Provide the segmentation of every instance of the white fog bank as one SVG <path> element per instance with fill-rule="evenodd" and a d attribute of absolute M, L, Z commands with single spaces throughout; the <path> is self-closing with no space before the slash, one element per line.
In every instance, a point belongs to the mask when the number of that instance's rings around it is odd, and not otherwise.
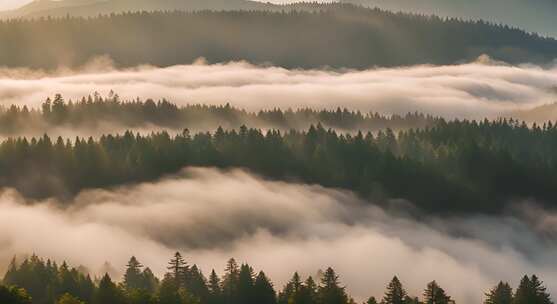
<path fill-rule="evenodd" d="M 280 289 L 295 270 L 306 276 L 329 266 L 333 266 L 350 293 L 359 301 L 372 295 L 381 296 L 387 283 L 396 273 L 412 295 L 421 295 L 426 283 L 435 279 L 460 303 L 480 303 L 485 291 L 501 280 L 509 280 L 515 287 L 522 275 L 536 273 L 547 283 L 550 292 L 557 292 L 557 245 L 546 237 L 557 231 L 556 216 L 538 209 L 529 208 L 527 213 L 520 211 L 517 216 L 494 217 L 430 218 L 423 222 L 391 214 L 363 202 L 350 193 L 306 185 L 267 181 L 242 171 L 221 171 L 214 169 L 188 169 L 177 175 L 156 182 L 110 190 L 87 191 L 78 196 L 69 209 L 62 209 L 53 201 L 33 205 L 25 204 L 15 193 L 7 191 L 0 196 L 0 271 L 3 271 L 14 254 L 34 254 L 59 260 L 65 259 L 73 265 L 84 265 L 95 272 L 107 260 L 121 272 L 132 254 L 160 276 L 165 270 L 166 262 L 176 250 L 181 250 L 190 264 L 197 263 L 207 275 L 213 267 L 221 272 L 227 259 L 233 257 L 242 262 L 248 262 L 256 269 L 264 269 Z"/>
<path fill-rule="evenodd" d="M 328 108 L 345 107 L 366 112 L 371 111 L 387 114 L 403 114 L 416 111 L 452 118 L 493 118 L 557 101 L 557 68 L 543 68 L 535 66 L 509 66 L 492 62 L 484 58 L 473 63 L 447 66 L 419 66 L 384 69 L 371 69 L 362 71 L 290 70 L 277 67 L 262 67 L 243 62 L 209 65 L 202 63 L 161 68 L 148 67 L 120 70 L 105 66 L 101 69 L 89 67 L 80 72 L 63 71 L 53 74 L 22 70 L 0 69 L 0 105 L 16 104 L 37 107 L 49 96 L 60 93 L 68 99 L 79 99 L 96 91 L 106 96 L 112 89 L 125 99 L 146 98 L 160 99 L 165 98 L 180 105 L 196 103 L 223 105 L 228 102 L 234 106 L 253 111 L 272 108 Z"/>

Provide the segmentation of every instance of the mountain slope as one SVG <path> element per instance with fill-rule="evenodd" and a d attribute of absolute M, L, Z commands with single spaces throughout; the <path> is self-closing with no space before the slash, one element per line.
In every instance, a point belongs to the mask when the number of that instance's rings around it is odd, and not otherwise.
<path fill-rule="evenodd" d="M 207 11 L 194 13 L 180 12 L 133 13 L 93 18 L 65 18 L 58 20 L 15 21 L 0 23 L 0 66 L 25 66 L 39 68 L 55 68 L 61 65 L 78 66 L 97 56 L 108 55 L 120 66 L 133 66 L 146 63 L 161 66 L 190 63 L 202 56 L 210 62 L 245 60 L 256 63 L 270 63 L 289 68 L 319 68 L 325 66 L 363 69 L 376 66 L 396 66 L 422 64 L 451 64 L 475 59 L 482 54 L 511 63 L 549 63 L 557 57 L 557 40 L 544 38 L 504 26 L 496 26 L 482 22 L 470 22 L 392 13 L 375 9 L 368 9 L 349 5 L 325 4 L 314 7 L 320 8 L 319 12 L 288 11 L 284 12 L 243 11 L 211 12 Z"/>
<path fill-rule="evenodd" d="M 557 37 L 557 18 L 553 18 L 557 11 L 557 0 L 336 0 L 345 3 L 356 4 L 368 7 L 377 7 L 386 10 L 451 17 L 476 20 L 484 20 L 500 24 L 505 24 L 523 29 L 527 31 Z M 59 1 L 47 0 L 36 0 L 19 9 L 7 12 L 0 12 L 0 17 L 20 18 L 25 17 L 64 16 L 68 15 L 77 16 L 93 16 L 130 11 L 181 10 L 202 10 L 206 9 L 217 10 L 256 10 L 260 9 L 271 10 L 284 9 L 284 7 L 267 3 L 244 0 L 63 0 Z"/>
<path fill-rule="evenodd" d="M 341 0 L 342 2 L 359 4 L 369 7 L 377 7 L 388 10 L 426 14 L 432 14 L 447 17 L 454 17 L 468 19 L 481 19 L 496 23 L 506 24 L 524 29 L 528 31 L 557 37 L 557 18 L 554 17 L 557 13 L 557 0 Z"/>

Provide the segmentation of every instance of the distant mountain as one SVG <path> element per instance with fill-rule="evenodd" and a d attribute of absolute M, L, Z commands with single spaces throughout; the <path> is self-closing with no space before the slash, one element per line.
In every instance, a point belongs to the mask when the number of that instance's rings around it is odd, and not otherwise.
<path fill-rule="evenodd" d="M 439 16 L 478 20 L 480 19 L 500 24 L 505 24 L 523 29 L 527 31 L 557 37 L 557 11 L 557 0 L 336 0 L 340 2 L 361 5 L 368 7 L 377 7 L 382 9 L 422 14 L 431 14 Z M 36 0 L 18 9 L 6 12 L 0 12 L 0 17 L 20 18 L 25 17 L 64 16 L 68 15 L 77 16 L 96 16 L 100 14 L 106 14 L 133 11 L 179 10 L 278 10 L 288 8 L 307 8 L 307 5 L 291 6 L 286 7 L 267 3 L 245 0 L 59 0 Z"/>
<path fill-rule="evenodd" d="M 550 63 L 557 57 L 557 40 L 538 36 L 504 26 L 497 26 L 480 21 L 462 21 L 395 13 L 350 5 L 334 4 L 308 6 L 320 12 L 297 11 L 273 12 L 261 11 L 183 12 L 129 13 L 89 18 L 63 18 L 59 20 L 43 20 L 0 22 L 0 66 L 14 67 L 55 68 L 62 66 L 80 66 L 95 57 L 106 55 L 112 58 L 118 66 L 134 66 L 145 63 L 160 66 L 191 63 L 202 56 L 212 63 L 244 60 L 255 63 L 272 64 L 288 68 L 317 68 L 326 67 L 363 69 L 378 66 L 404 66 L 420 64 L 452 64 L 474 60 L 485 53 L 494 59 L 512 63 Z"/>
<path fill-rule="evenodd" d="M 363 5 L 369 7 L 377 7 L 388 10 L 426 14 L 432 14 L 447 17 L 455 17 L 467 19 L 481 19 L 492 22 L 499 23 L 521 28 L 527 31 L 557 37 L 557 0 L 339 0 L 343 2 Z"/>
<path fill-rule="evenodd" d="M 36 0 L 18 9 L 4 12 L 0 12 L 0 17 L 17 18 L 27 18 L 51 16 L 54 17 L 59 17 L 68 15 L 88 17 L 103 14 L 118 13 L 132 11 L 184 10 L 184 11 L 207 10 L 253 10 L 272 9 L 274 5 L 258 2 L 243 0 L 62 0 L 58 1 L 50 0 Z"/>

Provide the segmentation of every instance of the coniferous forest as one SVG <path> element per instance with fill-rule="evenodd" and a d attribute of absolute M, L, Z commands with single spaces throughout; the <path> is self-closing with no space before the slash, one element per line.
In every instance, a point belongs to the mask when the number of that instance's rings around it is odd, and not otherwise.
<path fill-rule="evenodd" d="M 270 128 L 282 130 L 297 129 L 305 129 L 318 124 L 335 129 L 346 131 L 368 130 L 375 131 L 389 128 L 395 130 L 426 127 L 435 124 L 441 118 L 419 113 L 408 113 L 404 115 L 392 115 L 388 116 L 375 112 L 364 113 L 339 107 L 335 110 L 304 108 L 283 110 L 279 108 L 249 112 L 228 104 L 217 106 L 194 104 L 181 107 L 165 99 L 156 101 L 149 99 L 143 101 L 139 99 L 122 101 L 115 92 L 106 97 L 95 94 L 74 101 L 65 101 L 63 96 L 59 94 L 51 98 L 47 98 L 40 108 L 29 108 L 25 106 L 0 106 L 0 134 L 7 136 L 28 132 L 43 133 L 47 130 L 59 127 L 78 129 L 95 129 L 107 124 L 126 129 L 139 128 L 151 126 L 181 131 L 185 129 L 198 130 L 215 130 L 219 127 L 230 129 L 237 129 L 244 125 L 265 129 Z"/>
<path fill-rule="evenodd" d="M 239 264 L 232 258 L 227 262 L 223 274 L 219 276 L 214 268 L 207 278 L 196 264 L 190 266 L 178 251 L 168 262 L 167 271 L 162 280 L 156 277 L 149 267 L 142 265 L 135 256 L 129 259 L 123 277 L 118 283 L 108 274 L 93 278 L 82 268 L 73 268 L 65 262 L 59 265 L 54 261 L 42 259 L 34 255 L 18 264 L 14 258 L 4 278 L 4 283 L 20 287 L 10 287 L 0 286 L 0 299 L 3 303 L 26 304 L 34 303 L 43 304 L 75 304 L 84 303 L 103 304 L 107 303 L 122 304 L 149 304 L 153 303 L 168 304 L 223 304 L 227 303 L 280 304 L 298 303 L 311 304 L 349 304 L 356 303 L 347 292 L 338 274 L 330 267 L 318 273 L 317 277 L 309 276 L 305 278 L 295 272 L 290 280 L 282 287 L 276 287 L 263 271 L 256 272 L 248 263 Z M 485 293 L 485 304 L 505 303 L 528 304 L 534 303 L 551 304 L 550 296 L 541 280 L 536 275 L 528 276 L 524 275 L 515 290 L 506 282 L 501 282 Z M 383 298 L 370 297 L 364 304 L 418 304 L 439 303 L 444 304 L 455 303 L 436 281 L 432 281 L 424 286 L 423 294 L 416 296 L 409 294 L 398 277 L 394 276 L 386 286 Z"/>
<path fill-rule="evenodd" d="M 381 9 L 387 1 L 189 0 L 0 0 L 0 304 L 531 304 L 552 304 L 557 284 L 557 37 L 551 37 L 551 20 L 538 20 L 556 13 L 550 0 L 528 2 L 491 0 L 470 1 L 399 1 L 401 12 Z"/>
<path fill-rule="evenodd" d="M 50 138 L 46 133 L 39 137 L 7 137 L 0 145 L 0 185 L 13 188 L 30 197 L 40 199 L 55 197 L 67 199 L 85 189 L 109 187 L 136 182 L 151 181 L 189 166 L 228 168 L 245 168 L 269 179 L 302 181 L 306 183 L 351 190 L 370 201 L 379 202 L 394 198 L 411 201 L 422 209 L 436 213 L 501 213 L 513 200 L 532 199 L 549 208 L 555 208 L 554 202 L 557 198 L 553 185 L 557 182 L 557 156 L 553 152 L 557 147 L 557 126 L 551 122 L 530 126 L 513 118 L 490 121 L 446 120 L 421 114 L 409 114 L 403 117 L 387 117 L 376 114 L 363 114 L 347 110 L 326 111 L 310 110 L 286 111 L 277 110 L 253 114 L 227 106 L 217 107 L 192 106 L 180 108 L 166 101 L 122 103 L 114 100 L 81 101 L 75 104 L 66 104 L 61 96 L 56 96 L 53 101 L 47 100 L 40 111 L 10 107 L 0 118 L 6 130 L 20 130 L 28 122 L 36 122 L 39 126 L 66 125 L 70 128 L 86 127 L 103 119 L 120 122 L 127 126 L 138 126 L 147 116 L 148 122 L 174 126 L 176 132 L 156 131 L 144 134 L 127 131 L 120 134 L 103 134 L 96 138 Z M 194 127 L 197 120 L 210 121 L 210 117 L 215 121 L 240 127 L 229 128 L 217 127 L 208 131 L 191 132 L 187 127 Z M 265 130 L 244 125 L 247 120 L 271 125 Z M 304 121 L 301 129 L 290 127 Z M 352 130 L 339 131 L 335 127 Z"/>
<path fill-rule="evenodd" d="M 259 64 L 269 63 L 286 68 L 318 68 L 325 67 L 362 69 L 377 66 L 394 66 L 424 64 L 451 64 L 473 60 L 483 54 L 512 63 L 550 63 L 557 50 L 557 41 L 503 25 L 496 25 L 481 21 L 469 21 L 389 12 L 344 4 L 322 4 L 310 10 L 259 11 L 137 12 L 99 16 L 91 18 L 44 18 L 32 20 L 14 19 L 0 22 L 0 65 L 10 67 L 22 67 L 54 69 L 60 66 L 78 67 L 94 57 L 107 55 L 120 66 L 127 67 L 145 64 L 164 66 L 191 63 L 202 56 L 212 63 L 244 60 Z"/>

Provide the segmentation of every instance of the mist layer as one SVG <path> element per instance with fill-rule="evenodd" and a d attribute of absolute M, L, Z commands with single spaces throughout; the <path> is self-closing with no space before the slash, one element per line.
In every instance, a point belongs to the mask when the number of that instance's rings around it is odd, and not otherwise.
<path fill-rule="evenodd" d="M 518 211 L 514 216 L 494 217 L 431 218 L 421 221 L 365 204 L 350 193 L 327 189 L 316 186 L 267 181 L 242 171 L 220 171 L 213 169 L 188 169 L 175 176 L 155 182 L 110 190 L 87 191 L 78 196 L 70 207 L 62 208 L 59 202 L 50 201 L 28 206 L 15 192 L 5 191 L 0 198 L 0 266 L 5 267 L 12 256 L 34 253 L 59 260 L 66 259 L 73 265 L 84 265 L 95 272 L 108 259 L 118 271 L 123 269 L 131 254 L 160 275 L 164 273 L 167 259 L 177 250 L 181 250 L 191 264 L 196 263 L 207 273 L 213 268 L 222 271 L 225 262 L 230 256 L 249 263 L 257 269 L 264 269 L 273 279 L 277 288 L 281 288 L 295 270 L 309 276 L 330 265 L 336 269 L 350 292 L 360 301 L 371 295 L 380 296 L 387 282 L 396 274 L 402 279 L 411 294 L 420 295 L 427 282 L 435 279 L 460 303 L 478 303 L 485 291 L 500 280 L 509 280 L 514 285 L 524 273 L 536 273 L 545 280 L 550 292 L 557 290 L 554 257 L 557 251 L 553 238 L 556 228 L 554 215 L 534 208 L 527 212 Z"/>
<path fill-rule="evenodd" d="M 5 69 L 0 71 L 0 103 L 4 105 L 14 104 L 38 107 L 46 97 L 61 93 L 67 98 L 78 99 L 95 91 L 105 95 L 112 90 L 127 100 L 138 97 L 158 99 L 165 98 L 180 105 L 196 103 L 221 105 L 228 102 L 237 107 L 252 111 L 274 108 L 328 108 L 345 107 L 366 112 L 371 111 L 387 114 L 404 114 L 417 111 L 450 118 L 495 118 L 516 111 L 526 110 L 556 101 L 557 72 L 556 68 L 543 68 L 535 66 L 510 66 L 494 63 L 484 58 L 478 62 L 451 66 L 418 66 L 388 69 L 373 69 L 361 71 L 291 70 L 275 67 L 256 66 L 243 62 L 209 65 L 201 63 L 163 68 L 145 67 L 123 70 L 116 70 L 104 64 L 98 64 L 81 72 L 67 71 L 51 74 L 34 71 Z"/>

